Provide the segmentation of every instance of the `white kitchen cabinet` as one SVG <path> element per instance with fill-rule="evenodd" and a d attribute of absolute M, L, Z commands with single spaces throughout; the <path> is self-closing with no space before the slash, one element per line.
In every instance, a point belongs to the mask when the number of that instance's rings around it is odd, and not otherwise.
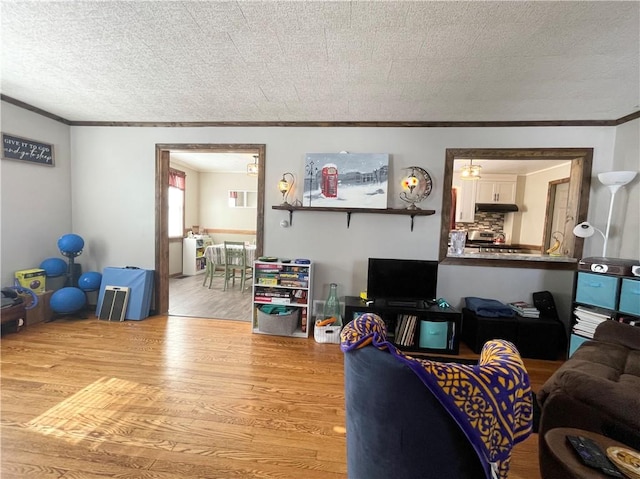
<path fill-rule="evenodd" d="M 477 181 L 475 202 L 478 203 L 489 203 L 512 204 L 516 202 L 516 189 L 517 179 L 516 175 L 483 175 L 481 179 Z"/>
<path fill-rule="evenodd" d="M 457 192 L 456 197 L 455 220 L 458 223 L 471 223 L 475 221 L 475 213 L 476 191 L 477 180 L 462 180 L 458 178 L 454 180 L 454 185 L 453 185 Z"/>

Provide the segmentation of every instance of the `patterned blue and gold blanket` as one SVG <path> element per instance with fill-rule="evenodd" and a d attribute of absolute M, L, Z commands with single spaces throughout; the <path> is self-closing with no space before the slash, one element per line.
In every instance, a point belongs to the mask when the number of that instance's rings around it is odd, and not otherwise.
<path fill-rule="evenodd" d="M 341 348 L 344 353 L 369 345 L 388 352 L 411 368 L 441 403 L 462 429 L 481 459 L 488 479 L 507 479 L 512 447 L 529 436 L 532 428 L 532 396 L 528 375 L 518 351 L 512 343 L 504 340 L 491 340 L 484 345 L 477 365 L 465 365 L 454 363 L 445 363 L 414 358 L 403 353 L 387 340 L 387 331 L 383 320 L 375 314 L 367 313 L 345 325 L 341 333 Z"/>

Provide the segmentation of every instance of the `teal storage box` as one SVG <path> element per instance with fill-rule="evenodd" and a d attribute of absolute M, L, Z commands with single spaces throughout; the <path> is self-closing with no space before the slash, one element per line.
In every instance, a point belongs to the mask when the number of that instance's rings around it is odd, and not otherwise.
<path fill-rule="evenodd" d="M 640 316 L 640 280 L 624 278 L 622 281 L 619 306 L 619 311 Z"/>
<path fill-rule="evenodd" d="M 445 321 L 437 322 L 423 320 L 420 323 L 419 348 L 440 349 L 446 349 L 448 341 L 448 329 L 449 323 Z"/>
<path fill-rule="evenodd" d="M 154 271 L 137 268 L 132 268 L 106 267 L 104 269 L 99 293 L 98 297 L 96 315 L 98 315 L 102 305 L 106 286 L 118 286 L 130 288 L 125 318 L 129 320 L 140 320 L 149 317 L 152 297 L 154 278 Z"/>
<path fill-rule="evenodd" d="M 571 357 L 578 347 L 584 343 L 585 342 L 590 340 L 591 339 L 587 338 L 574 334 L 571 334 L 570 340 L 569 357 Z"/>
<path fill-rule="evenodd" d="M 619 285 L 619 278 L 591 273 L 578 272 L 576 296 L 575 301 L 580 303 L 593 305 L 609 309 L 616 309 L 616 301 Z"/>

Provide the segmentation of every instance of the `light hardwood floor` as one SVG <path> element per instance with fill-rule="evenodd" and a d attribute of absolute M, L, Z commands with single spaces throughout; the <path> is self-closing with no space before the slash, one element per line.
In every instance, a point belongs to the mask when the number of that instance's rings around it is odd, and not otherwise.
<path fill-rule="evenodd" d="M 223 291 L 224 277 L 215 275 L 209 289 L 209 279 L 203 287 L 204 274 L 179 278 L 170 278 L 169 285 L 169 314 L 173 316 L 196 317 L 218 319 L 227 319 L 245 321 L 250 321 L 252 282 L 248 280 L 243 293 L 240 288 L 240 279 L 236 280 L 235 287 L 230 282 L 227 291 Z"/>
<path fill-rule="evenodd" d="M 346 464 L 344 426 L 343 357 L 337 344 L 318 344 L 312 340 L 252 334 L 247 322 L 157 316 L 141 321 L 107 322 L 94 319 L 61 319 L 51 323 L 42 323 L 1 338 L 1 395 L 2 479 L 25 478 L 102 479 L 106 478 L 179 479 L 191 478 L 250 479 L 346 479 Z M 536 434 L 532 436 L 514 449 L 510 479 L 539 479 Z M 557 361 L 526 360 L 535 391 L 561 363 Z M 463 357 L 477 357 L 466 348 L 462 348 Z"/>

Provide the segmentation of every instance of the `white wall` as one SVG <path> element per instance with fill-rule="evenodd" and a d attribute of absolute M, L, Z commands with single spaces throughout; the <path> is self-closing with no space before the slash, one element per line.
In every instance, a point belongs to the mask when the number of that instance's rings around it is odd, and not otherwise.
<path fill-rule="evenodd" d="M 620 127 L 481 128 L 287 128 L 273 127 L 167 128 L 71 127 L 72 213 L 74 231 L 84 237 L 87 244 L 82 259 L 83 267 L 100 270 L 106 266 L 136 265 L 145 268 L 154 268 L 155 222 L 155 143 L 266 143 L 266 192 L 264 254 L 289 258 L 306 257 L 316 261 L 314 298 L 326 297 L 329 282 L 338 282 L 340 295 L 355 294 L 366 288 L 367 257 L 437 259 L 441 214 L 445 148 L 594 147 L 594 174 L 612 169 L 614 156 L 628 168 L 637 164 L 637 130 Z M 269 208 L 282 200 L 276 185 L 283 172 L 290 171 L 301 179 L 304 154 L 310 152 L 387 152 L 391 154 L 390 178 L 399 178 L 406 166 L 417 165 L 426 168 L 433 178 L 433 192 L 420 206 L 437 210 L 434 216 L 416 218 L 414 231 L 410 232 L 410 218 L 404 216 L 352 214 L 350 229 L 346 229 L 346 214 L 325 212 L 298 212 L 294 214 L 292 228 L 281 228 L 278 223 L 289 214 Z M 505 301 L 530 298 L 532 292 L 546 289 L 553 293 L 561 311 L 568 318 L 572 284 L 572 272 L 456 266 L 441 266 L 439 294 L 458 307 L 465 296 L 483 296 Z M 592 187 L 589 220 L 598 225 L 605 225 L 608 209 L 608 196 L 602 202 L 597 188 Z M 636 241 L 625 246 L 625 257 L 640 257 L 637 220 L 617 223 L 622 233 Z M 398 197 L 399 186 L 392 180 L 389 193 L 389 206 L 405 207 Z M 595 237 L 586 241 L 586 256 L 597 256 L 602 246 Z M 20 231 L 31 239 L 39 228 L 29 220 Z M 19 254 L 23 243 L 12 242 L 12 248 L 3 248 L 3 257 Z M 38 130 L 14 132 L 44 140 Z M 637 181 L 627 189 L 637 198 Z M 63 233 L 69 230 L 69 223 L 57 228 Z M 22 114 L 14 111 L 11 119 L 18 117 Z M 632 157 L 626 160 L 626 149 Z"/>
<path fill-rule="evenodd" d="M 546 213 L 548 190 L 548 185 L 550 181 L 566 178 L 570 176 L 570 163 L 533 174 L 527 175 L 522 183 L 522 203 L 518 203 L 522 210 L 520 228 L 520 239 L 518 243 L 543 246 L 544 220 Z M 520 188 L 521 183 L 517 184 Z"/>
<path fill-rule="evenodd" d="M 200 210 L 200 225 L 206 228 L 245 230 L 255 230 L 257 222 L 257 208 L 231 208 L 228 201 L 229 195 L 229 190 L 252 191 L 257 192 L 257 177 L 252 177 L 242 173 L 201 173 Z"/>
<path fill-rule="evenodd" d="M 640 242 L 640 172 L 633 181 L 616 194 L 611 232 L 608 249 L 610 256 L 640 260 L 639 246 Z M 616 129 L 614 155 L 611 170 L 625 170 L 640 171 L 640 119 L 620 125 Z M 624 225 L 622 231 L 619 225 Z"/>
<path fill-rule="evenodd" d="M 616 128 L 606 127 L 493 128 L 281 128 L 277 127 L 175 128 L 78 127 L 72 130 L 72 152 L 74 160 L 74 222 L 87 240 L 105 245 L 90 255 L 99 266 L 130 264 L 154 268 L 154 203 L 155 143 L 266 143 L 266 196 L 264 254 L 291 258 L 306 257 L 317 262 L 314 297 L 326 297 L 329 282 L 338 282 L 340 294 L 355 294 L 366 288 L 366 265 L 368 256 L 428 259 L 437 259 L 442 203 L 442 181 L 446 148 L 571 147 L 594 147 L 594 172 L 610 169 Z M 437 210 L 434 216 L 415 218 L 415 230 L 410 233 L 408 217 L 354 214 L 347 230 L 345 214 L 325 212 L 296 212 L 291 228 L 280 228 L 280 220 L 289 218 L 285 212 L 272 210 L 269 206 L 279 204 L 280 196 L 276 184 L 283 171 L 291 171 L 300 179 L 305 153 L 343 150 L 357 152 L 387 152 L 391 154 L 390 178 L 399 178 L 403 168 L 412 165 L 425 166 L 434 180 L 433 192 L 420 206 Z M 559 288 L 554 294 L 570 298 L 572 285 L 566 274 L 541 270 L 521 270 L 490 268 L 493 288 L 486 294 L 500 300 L 527 298 L 547 283 Z M 438 293 L 457 305 L 463 297 L 487 288 L 487 269 L 475 267 L 454 267 L 458 281 L 444 281 L 453 267 L 442 266 L 443 283 Z M 392 180 L 389 195 L 389 206 L 404 207 L 398 197 L 399 187 Z M 104 198 L 109 198 L 114 209 L 123 212 L 120 216 L 110 215 L 109 222 L 100 217 L 105 211 Z M 591 215 L 597 223 L 606 220 L 607 209 L 596 206 Z M 119 195 L 113 196 L 107 182 L 116 182 Z M 97 185 L 89 181 L 97 172 L 103 180 Z M 134 170 L 121 176 L 118 166 Z M 556 285 L 549 278 L 563 278 Z M 516 281 L 510 280 L 514 275 L 522 279 Z M 116 147 L 119 155 L 112 155 Z"/>
<path fill-rule="evenodd" d="M 45 259 L 49 257 L 65 258 L 58 252 L 57 239 L 65 233 L 79 233 L 72 228 L 71 182 L 70 169 L 70 128 L 66 125 L 7 103 L 1 102 L 1 128 L 3 132 L 54 145 L 54 167 L 2 159 L 0 163 L 1 190 L 0 194 L 1 208 L 0 252 L 1 260 L 1 283 L 2 287 L 13 285 L 14 271 L 37 267 Z M 88 255 L 84 254 L 77 259 L 78 263 L 82 264 Z"/>

